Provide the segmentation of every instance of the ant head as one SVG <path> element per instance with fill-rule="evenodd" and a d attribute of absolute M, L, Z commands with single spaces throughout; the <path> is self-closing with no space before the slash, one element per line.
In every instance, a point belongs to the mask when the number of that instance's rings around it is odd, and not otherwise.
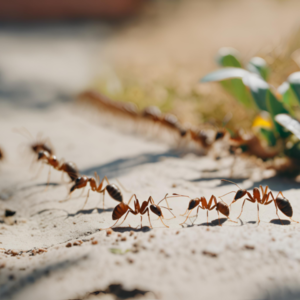
<path fill-rule="evenodd" d="M 236 201 L 243 197 L 247 192 L 247 191 L 243 189 L 239 189 L 236 193 L 235 197 L 234 198 L 235 202 Z"/>
<path fill-rule="evenodd" d="M 44 151 L 39 151 L 38 154 L 38 160 L 46 158 L 48 153 Z"/>
<path fill-rule="evenodd" d="M 198 205 L 200 201 L 198 200 L 197 202 L 197 199 L 193 199 L 191 200 L 190 200 L 188 208 L 188 210 L 192 210 L 194 208 Z"/>

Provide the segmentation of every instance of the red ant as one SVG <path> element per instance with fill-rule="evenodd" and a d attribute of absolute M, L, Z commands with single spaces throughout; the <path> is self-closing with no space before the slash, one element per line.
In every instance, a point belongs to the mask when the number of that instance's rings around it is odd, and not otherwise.
<path fill-rule="evenodd" d="M 95 178 L 86 176 L 78 177 L 75 181 L 74 185 L 72 186 L 70 190 L 70 194 L 76 189 L 80 189 L 86 187 L 86 186 L 89 182 L 91 190 L 103 194 L 103 209 L 104 207 L 105 195 L 105 191 L 107 191 L 110 196 L 115 200 L 122 203 L 123 201 L 123 197 L 122 193 L 118 187 L 114 184 L 110 184 L 108 179 L 105 175 L 101 182 L 100 178 L 96 172 L 95 173 Z M 88 200 L 89 195 L 89 191 L 88 194 L 82 209 L 84 208 Z M 103 188 L 104 181 L 106 181 L 107 185 Z"/>
<path fill-rule="evenodd" d="M 76 165 L 72 162 L 68 162 L 58 161 L 57 157 L 54 155 L 49 154 L 49 152 L 45 151 L 40 151 L 38 154 L 38 160 L 44 160 L 46 164 L 50 165 L 51 166 L 55 169 L 64 172 L 61 174 L 67 173 L 71 180 L 71 181 L 75 181 L 80 175 Z M 49 172 L 47 184 L 48 185 L 50 181 L 51 168 L 50 167 Z"/>
<path fill-rule="evenodd" d="M 222 226 L 220 220 L 219 216 L 219 212 L 220 212 L 224 215 L 231 221 L 235 223 L 237 223 L 236 222 L 230 219 L 229 216 L 230 212 L 229 207 L 224 201 L 217 202 L 216 196 L 212 195 L 208 203 L 205 197 L 197 198 L 192 199 L 189 196 L 181 195 L 173 193 L 174 196 L 171 196 L 167 198 L 174 197 L 187 197 L 191 199 L 189 203 L 189 205 L 187 209 L 183 215 L 180 216 L 185 216 L 188 211 L 190 211 L 189 212 L 184 222 L 180 223 L 180 225 L 182 225 L 186 222 L 190 215 L 193 209 L 197 207 L 196 220 L 197 218 L 199 209 L 207 210 L 207 226 L 208 224 L 208 212 L 216 208 L 218 215 L 219 226 Z M 212 206 L 213 201 L 214 205 Z"/>
<path fill-rule="evenodd" d="M 236 185 L 239 189 L 235 194 L 234 199 L 230 205 L 234 203 L 241 198 L 247 194 L 248 198 L 244 199 L 244 201 L 242 205 L 241 212 L 238 218 L 241 216 L 246 199 L 247 200 L 253 203 L 257 202 L 258 224 L 260 223 L 259 212 L 259 204 L 264 205 L 270 205 L 273 201 L 276 208 L 276 213 L 282 225 L 283 223 L 278 214 L 278 209 L 285 215 L 290 218 L 293 222 L 299 223 L 291 218 L 293 215 L 293 210 L 289 200 L 284 197 L 281 191 L 278 194 L 275 199 L 271 191 L 268 194 L 268 185 L 265 189 L 260 185 L 262 196 L 260 194 L 260 190 L 257 188 L 253 188 L 253 196 L 246 190 L 239 187 L 236 183 L 223 179 L 221 181 L 226 181 Z M 233 191 L 221 196 L 222 197 L 230 193 L 235 192 Z M 273 198 L 269 201 L 270 196 Z M 282 198 L 279 197 L 280 194 Z"/>
<path fill-rule="evenodd" d="M 113 211 L 112 218 L 113 220 L 117 220 L 115 224 L 111 227 L 114 227 L 119 221 L 122 216 L 126 213 L 124 220 L 118 225 L 121 226 L 126 219 L 129 213 L 136 215 L 140 214 L 141 216 L 141 229 L 142 227 L 142 219 L 143 215 L 147 213 L 148 215 L 149 222 L 150 226 L 150 228 L 153 228 L 150 219 L 149 204 L 150 206 L 150 210 L 155 214 L 158 216 L 162 223 L 165 227 L 170 228 L 163 221 L 162 219 L 165 219 L 162 212 L 161 208 L 164 208 L 170 211 L 170 212 L 173 216 L 173 218 L 176 218 L 174 214 L 172 213 L 167 201 L 167 193 L 164 198 L 156 204 L 155 204 L 153 199 L 151 195 L 146 202 L 145 200 L 141 206 L 135 194 L 133 194 L 130 199 L 127 205 L 123 202 L 119 204 L 115 207 Z M 129 207 L 129 205 L 133 197 L 135 197 L 135 199 L 134 204 L 135 208 L 134 210 Z M 164 200 L 166 200 L 168 207 L 159 206 L 159 204 Z"/>

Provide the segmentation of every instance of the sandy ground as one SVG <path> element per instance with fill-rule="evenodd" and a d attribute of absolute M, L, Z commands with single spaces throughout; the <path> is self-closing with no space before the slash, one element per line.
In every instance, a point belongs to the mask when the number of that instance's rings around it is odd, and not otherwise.
<path fill-rule="evenodd" d="M 185 219 L 180 216 L 188 207 L 188 198 L 170 199 L 170 204 L 178 218 L 166 221 L 167 228 L 151 213 L 152 231 L 146 216 L 143 221 L 143 230 L 129 228 L 140 224 L 139 217 L 129 216 L 122 228 L 115 229 L 109 236 L 104 229 L 112 225 L 111 215 L 116 202 L 106 196 L 105 209 L 101 203 L 94 209 L 101 196 L 92 192 L 85 208 L 81 211 L 85 198 L 77 190 L 68 202 L 59 203 L 67 197 L 70 185 L 62 182 L 59 172 L 52 171 L 50 188 L 44 191 L 49 168 L 45 167 L 37 178 L 33 179 L 39 167 L 30 168 L 32 157 L 23 148 L 29 141 L 11 130 L 25 126 L 34 136 L 40 131 L 51 139 L 58 157 L 75 162 L 83 174 L 92 176 L 95 170 L 102 177 L 106 175 L 115 184 L 117 179 L 130 191 L 123 194 L 127 201 L 134 191 L 141 201 L 152 195 L 156 203 L 167 193 L 182 193 L 191 197 L 216 195 L 220 196 L 236 187 L 220 183 L 222 178 L 229 178 L 233 157 L 226 157 L 217 161 L 210 157 L 182 156 L 165 144 L 130 133 L 126 123 L 116 127 L 100 125 L 95 120 L 100 117 L 84 113 L 71 104 L 73 95 L 90 83 L 97 74 L 113 70 L 111 63 L 132 68 L 138 74 L 144 68 L 146 75 L 155 78 L 175 71 L 168 67 L 176 61 L 183 72 L 176 73 L 183 83 L 194 82 L 202 75 L 214 68 L 213 56 L 220 46 L 233 46 L 250 56 L 267 44 L 272 47 L 287 37 L 298 25 L 298 1 L 259 1 L 195 1 L 193 5 L 180 10 L 172 10 L 169 17 L 157 16 L 152 23 L 134 23 L 118 32 L 103 24 L 59 25 L 51 27 L 0 27 L 0 143 L 8 158 L 0 164 L 0 215 L 7 209 L 16 210 L 15 224 L 0 223 L 0 299 L 131 299 L 244 299 L 299 299 L 300 267 L 299 245 L 300 225 L 286 221 L 284 226 L 280 225 L 273 205 L 260 208 L 261 224 L 257 225 L 256 205 L 247 202 L 242 218 L 235 224 L 222 219 L 223 227 L 218 227 L 216 211 L 210 212 L 208 228 L 205 211 L 201 211 L 194 225 L 189 220 L 185 226 L 178 225 Z M 294 208 L 294 219 L 300 220 L 300 207 L 298 201 L 299 185 L 286 179 L 271 176 L 270 172 L 262 171 L 249 161 L 238 160 L 234 169 L 234 180 L 242 187 L 250 190 L 260 184 L 267 185 L 276 193 L 281 189 Z M 239 214 L 242 202 L 232 205 L 231 217 L 235 219 Z M 32 256 L 35 247 L 48 250 Z M 4 253 L 14 249 L 15 257 Z M 228 204 L 233 199 L 230 195 L 224 198 Z M 103 59 L 102 52 L 110 59 L 109 63 Z M 220 38 L 220 28 L 225 31 Z M 192 40 L 195 46 L 187 46 Z M 119 122 L 111 119 L 110 124 Z"/>
<path fill-rule="evenodd" d="M 128 224 L 134 227 L 140 224 L 139 217 L 130 216 L 120 228 L 116 228 L 110 236 L 103 229 L 113 225 L 111 214 L 116 202 L 107 197 L 104 211 L 101 202 L 94 211 L 100 195 L 92 192 L 87 206 L 81 210 L 85 197 L 76 192 L 68 202 L 60 203 L 67 196 L 68 184 L 62 184 L 60 174 L 54 171 L 49 189 L 44 191 L 48 170 L 46 166 L 37 179 L 32 179 L 37 172 L 30 171 L 30 155 L 21 154 L 24 148 L 18 146 L 25 141 L 23 137 L 11 132 L 13 128 L 24 126 L 34 134 L 39 130 L 49 134 L 58 156 L 75 162 L 83 174 L 92 175 L 96 170 L 102 178 L 106 174 L 113 183 L 117 178 L 130 192 L 124 194 L 126 201 L 134 190 L 140 200 L 146 200 L 151 194 L 157 203 L 167 193 L 180 193 L 193 197 L 214 195 L 219 196 L 236 188 L 221 183 L 220 178 L 228 178 L 232 161 L 231 157 L 216 161 L 209 157 L 198 157 L 191 155 L 180 157 L 166 145 L 131 134 L 122 133 L 110 127 L 99 126 L 82 117 L 82 112 L 70 105 L 59 105 L 46 112 L 18 111 L 7 108 L 1 111 L 1 140 L 5 142 L 7 160 L 1 163 L 1 195 L 0 209 L 17 210 L 15 225 L 1 224 L 0 291 L 1 299 L 126 299 L 135 296 L 139 298 L 160 299 L 219 299 L 221 294 L 223 299 L 286 299 L 298 293 L 300 261 L 299 252 L 300 226 L 285 220 L 285 226 L 280 225 L 273 205 L 260 208 L 261 224 L 257 225 L 256 205 L 247 202 L 242 218 L 235 224 L 222 219 L 223 227 L 218 227 L 216 211 L 210 212 L 208 228 L 206 224 L 206 215 L 203 210 L 193 226 L 189 220 L 185 226 L 178 225 L 185 219 L 180 216 L 187 208 L 188 199 L 169 199 L 170 204 L 177 218 L 165 222 L 171 228 L 167 228 L 151 213 L 151 218 L 154 229 L 150 230 L 147 216 L 143 221 L 143 229 L 131 229 Z M 300 221 L 297 184 L 280 178 L 269 178 L 270 172 L 263 172 L 246 161 L 238 161 L 234 170 L 235 181 L 242 187 L 249 189 L 260 184 L 267 185 L 275 192 L 282 190 L 293 206 L 295 219 Z M 235 219 L 239 213 L 242 202 L 232 205 L 231 217 Z M 47 249 L 47 252 L 31 256 L 33 247 Z M 8 249 L 24 253 L 14 256 L 3 254 Z M 65 247 L 69 243 L 73 243 L 79 240 L 83 241 L 81 246 Z M 228 204 L 233 199 L 230 195 L 224 198 Z"/>

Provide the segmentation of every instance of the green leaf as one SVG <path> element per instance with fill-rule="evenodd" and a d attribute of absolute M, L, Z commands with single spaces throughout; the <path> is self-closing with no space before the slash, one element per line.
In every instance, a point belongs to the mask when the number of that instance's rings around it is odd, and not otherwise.
<path fill-rule="evenodd" d="M 232 48 L 228 47 L 222 47 L 224 48 L 220 48 L 217 55 L 216 60 L 219 65 L 225 67 L 234 67 L 241 68 L 242 66 L 239 60 L 239 55 L 238 51 Z"/>
<path fill-rule="evenodd" d="M 247 73 L 243 78 L 243 83 L 247 86 L 248 86 L 251 92 L 253 98 L 257 106 L 260 110 L 268 111 L 266 101 L 267 91 L 269 90 L 269 86 L 267 82 L 266 82 L 261 78 L 257 75 L 252 73 Z"/>
<path fill-rule="evenodd" d="M 300 102 L 300 72 L 294 72 L 288 77 L 288 81 L 290 85 L 291 88 L 295 94 L 299 102 Z"/>
<path fill-rule="evenodd" d="M 260 131 L 261 133 L 268 143 L 268 146 L 272 146 L 271 147 L 276 145 L 276 138 L 272 130 L 271 130 L 264 128 L 260 128 Z"/>
<path fill-rule="evenodd" d="M 290 116 L 291 115 L 285 114 L 277 114 L 275 118 L 276 121 L 283 126 L 289 131 L 292 132 L 300 141 L 300 122 Z"/>
<path fill-rule="evenodd" d="M 116 254 L 122 255 L 126 253 L 132 251 L 129 249 L 127 249 L 123 251 L 122 249 L 118 248 L 110 248 L 109 250 L 111 253 Z"/>
<path fill-rule="evenodd" d="M 243 83 L 242 78 L 246 75 L 251 74 L 247 71 L 239 68 L 227 67 L 210 73 L 201 79 L 201 82 L 224 81 L 221 83 L 225 90 L 226 90 L 238 100 L 248 108 L 253 107 L 253 101 L 249 92 Z M 231 80 L 223 81 L 227 79 Z"/>
<path fill-rule="evenodd" d="M 288 82 L 284 82 L 279 86 L 277 90 L 280 95 L 282 96 L 282 100 L 284 104 L 288 107 L 292 114 L 294 111 L 294 107 L 298 105 L 299 104 L 298 100 L 289 83 Z"/>
<path fill-rule="evenodd" d="M 275 117 L 276 115 L 284 113 L 284 114 L 288 114 L 288 112 L 285 108 L 282 102 L 279 101 L 269 89 L 267 92 L 267 107 L 269 112 L 275 128 L 280 137 L 285 138 L 289 136 L 289 132 L 286 131 L 280 124 L 276 122 Z"/>
<path fill-rule="evenodd" d="M 249 74 L 249 72 L 243 69 L 231 67 L 226 67 L 210 73 L 205 76 L 201 79 L 201 82 L 205 82 L 222 81 L 228 79 L 238 78 L 242 79 L 245 75 Z"/>
<path fill-rule="evenodd" d="M 250 72 L 255 73 L 259 75 L 265 80 L 267 80 L 270 72 L 269 68 L 266 62 L 263 58 L 259 57 L 253 57 L 249 62 L 247 66 L 247 68 Z"/>

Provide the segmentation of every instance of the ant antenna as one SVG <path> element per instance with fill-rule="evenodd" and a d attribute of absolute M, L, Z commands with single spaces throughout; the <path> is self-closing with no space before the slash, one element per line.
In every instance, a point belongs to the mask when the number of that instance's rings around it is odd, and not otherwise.
<path fill-rule="evenodd" d="M 221 181 L 225 181 L 231 183 L 235 185 L 240 189 L 241 189 L 237 184 L 231 181 L 223 179 L 221 179 Z"/>
<path fill-rule="evenodd" d="M 20 127 L 22 128 L 13 128 L 12 131 L 21 135 L 26 138 L 30 140 L 33 140 L 33 138 L 29 131 L 24 127 Z"/>
<path fill-rule="evenodd" d="M 229 192 L 221 196 L 219 196 L 220 200 L 221 198 L 222 197 L 231 193 L 237 193 L 234 191 L 230 191 L 232 192 Z M 223 202 L 223 199 L 222 200 Z"/>

